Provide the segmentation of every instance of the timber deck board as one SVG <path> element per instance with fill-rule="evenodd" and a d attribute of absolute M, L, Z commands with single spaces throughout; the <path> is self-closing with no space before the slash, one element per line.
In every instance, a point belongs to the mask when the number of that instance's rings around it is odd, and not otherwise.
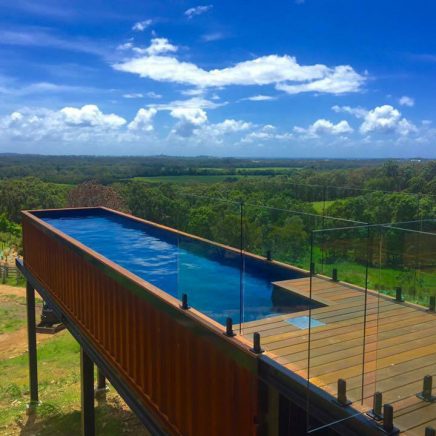
<path fill-rule="evenodd" d="M 375 391 L 382 391 L 384 403 L 391 403 L 394 408 L 394 424 L 407 434 L 423 435 L 426 425 L 436 426 L 436 405 L 422 401 L 415 396 L 421 391 L 423 378 L 427 374 L 436 376 L 436 314 L 417 306 L 400 303 L 371 291 L 367 292 L 347 284 L 313 276 L 311 287 L 309 277 L 272 283 L 279 288 L 321 302 L 325 306 L 248 322 L 242 325 L 243 335 L 251 341 L 253 332 L 260 332 L 262 345 L 271 358 L 305 378 L 309 377 L 311 383 L 336 396 L 338 377 L 347 380 L 347 396 L 358 410 L 369 411 L 372 405 L 372 398 Z M 300 329 L 288 323 L 289 319 L 307 316 L 324 324 L 310 329 Z"/>

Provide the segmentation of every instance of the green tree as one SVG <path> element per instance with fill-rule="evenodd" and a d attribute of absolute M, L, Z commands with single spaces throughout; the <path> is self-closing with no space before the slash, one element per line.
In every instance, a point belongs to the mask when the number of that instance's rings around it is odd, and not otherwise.
<path fill-rule="evenodd" d="M 0 213 L 4 213 L 9 220 L 20 223 L 22 210 L 54 208 L 64 207 L 66 203 L 66 195 L 69 188 L 50 183 L 46 183 L 35 177 L 28 177 L 21 179 L 12 179 L 0 181 Z"/>

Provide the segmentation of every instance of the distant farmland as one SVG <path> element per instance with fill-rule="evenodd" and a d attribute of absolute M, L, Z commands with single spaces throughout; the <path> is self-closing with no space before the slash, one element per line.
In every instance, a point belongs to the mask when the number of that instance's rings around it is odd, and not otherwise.
<path fill-rule="evenodd" d="M 318 214 L 323 214 L 324 207 L 326 208 L 333 204 L 335 200 L 328 200 L 324 201 L 316 201 L 311 203 L 313 207 Z"/>
<path fill-rule="evenodd" d="M 172 183 L 189 184 L 204 183 L 202 184 L 211 183 L 216 183 L 235 180 L 251 178 L 267 177 L 269 176 L 257 175 L 256 176 L 250 175 L 234 175 L 225 174 L 221 175 L 191 175 L 169 176 L 141 177 L 135 177 L 129 180 L 146 182 L 147 183 Z"/>

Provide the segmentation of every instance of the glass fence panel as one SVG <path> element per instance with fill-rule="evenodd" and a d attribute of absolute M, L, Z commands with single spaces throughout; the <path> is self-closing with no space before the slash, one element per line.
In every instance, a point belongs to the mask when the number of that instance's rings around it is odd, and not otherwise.
<path fill-rule="evenodd" d="M 288 358 L 286 337 L 289 326 L 288 319 L 292 314 L 306 311 L 310 302 L 307 296 L 291 290 L 294 285 L 307 276 L 310 262 L 310 234 L 313 228 L 321 225 L 322 217 L 315 214 L 243 203 L 243 212 L 244 272 L 243 279 L 243 323 L 241 331 L 252 342 L 254 333 L 259 333 L 262 348 L 272 354 L 279 363 L 286 364 Z"/>
<path fill-rule="evenodd" d="M 370 339 L 367 330 L 377 322 L 378 302 L 378 294 L 368 295 L 367 289 L 368 275 L 368 265 L 371 248 L 371 234 L 369 225 L 352 227 L 322 230 L 313 232 L 311 248 L 312 274 L 306 285 L 308 289 L 311 302 L 307 316 L 294 319 L 295 335 L 307 336 L 308 346 L 307 359 L 304 365 L 301 361 L 294 370 L 307 379 L 308 432 L 320 431 L 315 411 L 316 398 L 323 392 L 331 395 L 334 406 L 346 408 L 347 418 L 370 411 L 371 405 L 366 399 L 372 396 L 375 386 L 368 368 L 374 356 L 368 348 Z M 336 418 L 329 422 L 323 422 L 323 426 L 337 424 Z"/>
<path fill-rule="evenodd" d="M 410 223 L 402 228 L 383 226 L 380 233 L 378 262 L 379 272 L 377 280 L 380 296 L 380 305 L 378 325 L 376 374 L 376 389 L 382 398 L 382 402 L 388 404 L 393 408 L 394 425 L 408 434 L 424 435 L 424 428 L 429 423 L 436 422 L 436 399 L 435 392 L 432 388 L 432 380 L 436 374 L 436 317 L 435 313 L 436 281 L 436 233 L 410 230 Z M 422 222 L 421 228 L 427 225 Z"/>
<path fill-rule="evenodd" d="M 182 198 L 186 205 L 186 216 L 183 222 L 184 226 L 180 230 L 190 235 L 178 234 L 178 298 L 222 325 L 224 330 L 228 317 L 236 325 L 240 324 L 241 314 L 242 276 L 241 227 L 241 206 L 239 202 L 230 201 L 207 197 L 191 196 L 186 196 Z"/>

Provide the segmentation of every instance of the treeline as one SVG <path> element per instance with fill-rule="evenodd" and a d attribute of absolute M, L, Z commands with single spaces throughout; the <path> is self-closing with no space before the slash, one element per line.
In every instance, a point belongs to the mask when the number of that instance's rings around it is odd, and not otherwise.
<path fill-rule="evenodd" d="M 94 180 L 106 184 L 135 177 L 171 176 L 184 175 L 262 175 L 293 174 L 297 171 L 298 179 L 311 181 L 314 175 L 320 171 L 357 169 L 363 166 L 369 168 L 379 165 L 384 161 L 376 160 L 324 160 L 302 159 L 258 159 L 220 158 L 204 156 L 197 157 L 145 156 L 124 157 L 98 156 L 55 156 L 4 154 L 0 154 L 0 179 L 36 176 L 47 182 L 66 184 L 75 184 L 90 180 Z"/>
<path fill-rule="evenodd" d="M 376 166 L 362 166 L 358 168 L 348 169 L 337 169 L 326 171 L 319 171 L 311 169 L 306 169 L 293 176 L 292 180 L 298 183 L 310 185 L 316 185 L 324 190 L 327 199 L 331 199 L 347 197 L 353 195 L 358 195 L 375 191 L 398 192 L 402 191 L 411 193 L 436 195 L 436 160 L 429 161 L 410 161 L 406 162 L 388 161 Z M 320 197 L 324 195 L 324 192 L 319 192 Z"/>
<path fill-rule="evenodd" d="M 131 211 L 138 215 L 159 221 L 167 216 L 179 214 L 186 215 L 187 211 L 177 202 L 190 197 L 210 198 L 207 203 L 230 201 L 237 203 L 243 202 L 248 207 L 271 208 L 287 210 L 290 216 L 293 212 L 311 214 L 304 217 L 308 220 L 320 220 L 318 215 L 322 215 L 373 224 L 397 222 L 436 218 L 436 197 L 428 194 L 417 194 L 406 191 L 393 192 L 357 190 L 329 187 L 324 190 L 317 186 L 297 184 L 293 179 L 285 176 L 240 179 L 230 183 L 224 182 L 208 184 L 149 183 L 131 180 L 118 182 L 110 185 Z M 51 208 L 64 207 L 68 204 L 68 194 L 74 187 L 44 181 L 35 177 L 0 180 L 0 213 L 4 213 L 13 222 L 20 222 L 20 211 L 24 209 Z M 79 202 L 70 202 L 70 206 L 86 205 L 85 196 L 91 203 L 96 194 L 93 190 L 84 192 Z M 334 227 L 342 225 L 340 221 L 324 219 L 324 223 Z M 315 207 L 315 202 L 325 201 L 322 210 Z"/>

